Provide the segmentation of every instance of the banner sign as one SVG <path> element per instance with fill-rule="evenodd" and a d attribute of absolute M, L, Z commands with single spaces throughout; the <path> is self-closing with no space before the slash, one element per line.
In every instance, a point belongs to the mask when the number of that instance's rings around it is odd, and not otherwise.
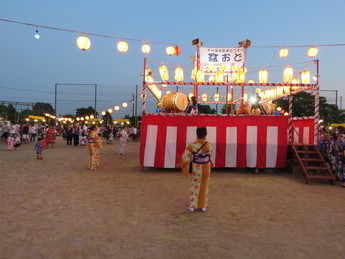
<path fill-rule="evenodd" d="M 226 65 L 227 69 L 225 70 L 230 70 L 232 64 L 236 64 L 240 67 L 242 67 L 245 61 L 245 48 L 241 47 L 235 48 L 213 48 L 201 47 L 200 50 L 200 61 L 201 69 L 205 71 L 207 70 L 208 66 L 213 65 L 216 70 L 220 65 Z"/>

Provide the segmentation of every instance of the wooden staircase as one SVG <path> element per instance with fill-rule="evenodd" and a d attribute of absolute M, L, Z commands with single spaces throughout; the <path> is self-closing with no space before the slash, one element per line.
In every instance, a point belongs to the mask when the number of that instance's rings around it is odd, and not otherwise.
<path fill-rule="evenodd" d="M 307 145 L 299 143 L 294 143 L 292 146 L 293 153 L 298 163 L 301 170 L 305 177 L 305 184 L 310 184 L 311 179 L 323 179 L 328 180 L 331 184 L 336 185 L 336 178 L 333 174 L 328 164 L 324 158 L 315 145 Z"/>

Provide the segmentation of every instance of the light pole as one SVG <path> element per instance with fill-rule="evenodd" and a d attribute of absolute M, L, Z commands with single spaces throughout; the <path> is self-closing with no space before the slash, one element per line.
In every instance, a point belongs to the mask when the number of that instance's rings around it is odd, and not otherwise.
<path fill-rule="evenodd" d="M 335 93 L 336 98 L 335 96 L 336 101 L 335 99 L 335 104 L 338 108 L 338 90 L 318 90 L 320 91 L 331 92 L 335 92 Z"/>

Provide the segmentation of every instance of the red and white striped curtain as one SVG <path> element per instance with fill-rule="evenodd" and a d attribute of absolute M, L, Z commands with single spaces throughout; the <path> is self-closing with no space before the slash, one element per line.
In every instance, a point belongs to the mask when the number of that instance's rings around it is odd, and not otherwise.
<path fill-rule="evenodd" d="M 146 167 L 167 168 L 175 168 L 181 157 L 187 145 L 196 139 L 196 129 L 199 127 L 206 127 L 208 132 L 207 136 L 207 140 L 211 142 L 214 150 L 212 159 L 216 167 L 221 168 L 227 167 L 240 168 L 250 167 L 255 168 L 284 168 L 286 163 L 288 140 L 288 116 L 234 116 L 212 115 L 203 115 L 193 116 L 173 114 L 148 114 L 143 116 L 141 130 L 140 162 L 142 166 Z"/>

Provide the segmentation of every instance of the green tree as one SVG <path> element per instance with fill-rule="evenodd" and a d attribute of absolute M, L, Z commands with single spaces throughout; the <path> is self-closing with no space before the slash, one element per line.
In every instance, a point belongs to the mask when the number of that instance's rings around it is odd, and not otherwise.
<path fill-rule="evenodd" d="M 199 114 L 216 114 L 216 110 L 213 108 L 211 109 L 210 105 L 204 105 L 198 104 L 198 110 Z"/>
<path fill-rule="evenodd" d="M 54 114 L 55 112 L 55 111 L 50 103 L 36 102 L 33 107 L 32 110 L 32 115 L 40 116 L 44 116 L 44 113 Z"/>
<path fill-rule="evenodd" d="M 226 105 L 224 104 L 221 109 L 221 113 L 224 114 L 226 114 Z M 228 104 L 228 114 L 230 114 L 231 108 L 231 104 Z M 236 110 L 236 105 L 234 105 L 233 109 Z"/>
<path fill-rule="evenodd" d="M 6 115 L 7 119 L 5 120 L 14 121 L 15 123 L 16 119 L 17 112 L 15 108 L 12 104 L 9 104 L 6 108 Z"/>
<path fill-rule="evenodd" d="M 95 109 L 92 107 L 90 106 L 86 108 L 77 108 L 76 111 L 76 115 L 77 117 L 81 117 L 93 114 L 94 116 L 95 112 Z"/>
<path fill-rule="evenodd" d="M 292 117 L 314 116 L 314 96 L 309 93 L 305 92 L 301 92 L 294 95 L 292 100 Z M 345 123 L 345 115 L 336 105 L 327 103 L 326 98 L 320 97 L 319 101 L 320 107 L 320 119 L 324 120 L 325 125 L 328 125 L 332 123 Z M 288 112 L 288 97 L 283 97 L 274 102 L 284 110 Z"/>

